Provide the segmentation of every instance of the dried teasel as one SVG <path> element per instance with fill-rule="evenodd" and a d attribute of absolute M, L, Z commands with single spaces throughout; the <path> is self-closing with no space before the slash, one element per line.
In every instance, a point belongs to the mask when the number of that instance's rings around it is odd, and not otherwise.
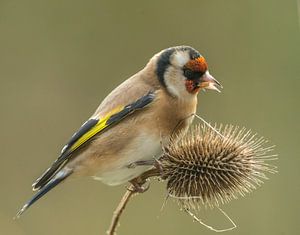
<path fill-rule="evenodd" d="M 181 206 L 186 209 L 200 209 L 201 205 L 212 207 L 228 202 L 239 195 L 243 196 L 262 184 L 267 177 L 265 173 L 276 173 L 276 167 L 268 163 L 271 160 L 276 160 L 276 155 L 269 154 L 275 146 L 267 146 L 267 141 L 262 137 L 258 137 L 249 130 L 230 125 L 214 127 L 219 131 L 210 128 L 204 125 L 196 125 L 182 138 L 178 142 L 172 141 L 170 145 L 165 147 L 162 155 L 158 162 L 161 172 L 161 178 L 167 181 L 167 190 L 170 197 L 176 198 Z"/>

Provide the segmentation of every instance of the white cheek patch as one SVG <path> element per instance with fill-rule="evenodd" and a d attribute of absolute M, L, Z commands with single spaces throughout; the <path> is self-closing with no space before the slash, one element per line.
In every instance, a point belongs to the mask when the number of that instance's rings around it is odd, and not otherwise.
<path fill-rule="evenodd" d="M 174 65 L 178 65 L 177 66 L 182 68 L 190 59 L 190 57 L 188 53 L 186 52 L 179 51 L 181 52 L 177 52 L 174 56 L 173 61 Z"/>
<path fill-rule="evenodd" d="M 170 94 L 171 94 L 176 97 L 183 99 L 187 99 L 193 97 L 193 95 L 188 92 L 185 85 L 186 77 L 184 77 L 182 69 L 186 63 L 190 60 L 190 56 L 188 52 L 189 51 L 176 51 L 172 57 L 171 60 L 171 64 L 165 72 L 164 76 L 164 80 L 166 87 Z"/>
<path fill-rule="evenodd" d="M 176 97 L 184 98 L 186 96 L 190 96 L 190 95 L 187 91 L 185 85 L 185 77 L 176 69 L 172 67 L 168 67 L 170 68 L 165 72 L 165 81 L 166 87 L 170 94 L 171 94 Z"/>
<path fill-rule="evenodd" d="M 179 97 L 181 92 L 179 91 L 183 88 L 181 88 L 183 85 L 183 81 L 179 81 L 181 80 L 176 73 L 174 69 L 175 68 L 169 67 L 167 71 L 165 73 L 165 82 L 167 90 L 174 96 L 177 97 Z"/>
<path fill-rule="evenodd" d="M 178 89 L 178 86 L 175 84 L 170 83 L 172 82 L 166 81 L 167 90 L 174 96 L 176 97 L 180 97 L 180 93 Z"/>

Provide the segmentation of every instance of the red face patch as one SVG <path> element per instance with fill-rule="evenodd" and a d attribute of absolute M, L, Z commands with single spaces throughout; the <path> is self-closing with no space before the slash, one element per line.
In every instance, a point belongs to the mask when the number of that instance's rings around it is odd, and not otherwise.
<path fill-rule="evenodd" d="M 207 71 L 208 67 L 207 63 L 204 57 L 200 56 L 202 57 L 199 57 L 195 59 L 189 61 L 185 66 L 186 67 L 191 70 L 194 71 L 204 73 Z"/>
<path fill-rule="evenodd" d="M 190 80 L 186 80 L 185 83 L 186 88 L 188 92 L 193 94 L 197 93 L 200 89 L 200 88 L 194 81 Z"/>

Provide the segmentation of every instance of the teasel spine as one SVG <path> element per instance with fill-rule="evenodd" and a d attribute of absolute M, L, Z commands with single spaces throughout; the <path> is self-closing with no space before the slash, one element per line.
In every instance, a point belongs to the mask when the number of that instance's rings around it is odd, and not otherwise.
<path fill-rule="evenodd" d="M 262 184 L 264 180 L 268 179 L 265 173 L 277 173 L 276 166 L 269 164 L 269 160 L 275 160 L 278 155 L 269 154 L 274 148 L 274 146 L 267 146 L 268 141 L 262 137 L 258 137 L 249 130 L 231 125 L 219 126 L 214 127 L 218 132 L 204 125 L 197 125 L 178 142 L 174 141 L 169 145 L 164 147 L 162 157 L 158 160 L 161 171 L 161 178 L 167 181 L 167 188 L 169 196 L 178 199 L 179 204 L 185 208 L 200 209 L 202 206 L 211 208 L 228 202 L 239 195 L 244 196 L 252 191 Z"/>

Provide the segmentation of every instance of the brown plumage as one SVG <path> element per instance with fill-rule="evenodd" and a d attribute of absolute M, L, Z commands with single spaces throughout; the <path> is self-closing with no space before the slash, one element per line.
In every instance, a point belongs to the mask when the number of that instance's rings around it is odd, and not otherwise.
<path fill-rule="evenodd" d="M 151 165 L 138 165 L 131 167 L 137 162 L 151 162 L 153 157 L 161 155 L 161 144 L 167 144 L 172 136 L 186 131 L 193 119 L 192 114 L 196 112 L 197 102 L 197 94 L 201 88 L 216 89 L 216 85 L 221 85 L 209 74 L 206 60 L 194 49 L 187 46 L 180 46 L 163 50 L 152 57 L 146 67 L 126 80 L 109 94 L 103 101 L 88 121 L 84 123 L 65 146 L 59 157 L 33 185 L 33 189 L 38 191 L 36 195 L 23 206 L 18 215 L 22 213 L 32 204 L 51 189 L 65 179 L 76 176 L 91 176 L 109 185 L 118 185 L 134 179 L 151 167 Z"/>

